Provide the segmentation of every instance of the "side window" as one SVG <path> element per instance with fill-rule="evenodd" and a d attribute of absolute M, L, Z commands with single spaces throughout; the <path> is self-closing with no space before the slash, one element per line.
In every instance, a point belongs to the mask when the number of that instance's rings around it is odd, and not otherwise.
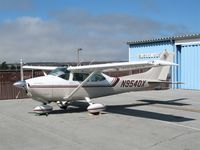
<path fill-rule="evenodd" d="M 96 82 L 105 80 L 105 77 L 101 76 L 103 75 L 98 74 L 94 74 L 91 79 L 92 82 Z"/>
<path fill-rule="evenodd" d="M 66 73 L 59 76 L 60 77 L 66 80 L 69 80 L 69 73 Z"/>
<path fill-rule="evenodd" d="M 89 75 L 90 74 L 82 73 L 74 73 L 73 78 L 74 81 L 84 81 Z"/>

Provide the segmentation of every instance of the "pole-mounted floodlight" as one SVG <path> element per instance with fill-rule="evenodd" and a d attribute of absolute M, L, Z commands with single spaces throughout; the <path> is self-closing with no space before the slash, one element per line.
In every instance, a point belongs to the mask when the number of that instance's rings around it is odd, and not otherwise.
<path fill-rule="evenodd" d="M 23 69 L 23 61 L 24 60 L 20 59 L 20 77 L 21 79 L 19 80 L 23 81 L 24 80 Z"/>
<path fill-rule="evenodd" d="M 83 49 L 79 48 L 77 50 L 77 67 L 79 65 L 80 61 L 80 51 Z"/>

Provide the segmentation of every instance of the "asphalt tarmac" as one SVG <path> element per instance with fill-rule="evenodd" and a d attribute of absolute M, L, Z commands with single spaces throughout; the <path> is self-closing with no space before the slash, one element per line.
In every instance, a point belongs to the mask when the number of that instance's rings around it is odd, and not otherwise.
<path fill-rule="evenodd" d="M 91 115 L 86 111 L 87 105 L 84 101 L 79 101 L 74 103 L 66 110 L 60 110 L 56 104 L 50 104 L 54 107 L 54 111 L 47 116 L 37 116 L 32 111 L 35 106 L 40 105 L 40 103 L 30 99 L 16 100 L 4 100 L 0 101 L 0 150 L 200 150 L 200 91 L 180 90 L 167 90 L 165 91 L 134 92 L 95 99 L 94 98 L 93 102 L 105 104 L 107 106 L 105 111 L 99 116 Z"/>

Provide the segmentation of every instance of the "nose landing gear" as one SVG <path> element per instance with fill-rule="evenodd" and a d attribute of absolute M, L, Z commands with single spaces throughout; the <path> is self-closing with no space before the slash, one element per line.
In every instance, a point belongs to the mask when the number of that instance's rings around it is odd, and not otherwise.
<path fill-rule="evenodd" d="M 46 115 L 47 117 L 48 113 L 50 113 L 53 109 L 53 107 L 49 105 L 45 104 L 39 106 L 37 106 L 32 110 L 38 115 Z"/>

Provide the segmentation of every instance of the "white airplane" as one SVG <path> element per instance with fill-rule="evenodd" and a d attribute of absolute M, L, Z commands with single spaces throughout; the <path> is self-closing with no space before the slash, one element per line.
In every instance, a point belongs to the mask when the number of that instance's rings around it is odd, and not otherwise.
<path fill-rule="evenodd" d="M 134 91 L 154 90 L 157 87 L 162 83 L 171 83 L 166 81 L 168 74 L 170 70 L 170 66 L 174 65 L 176 66 L 177 64 L 172 63 L 173 58 L 173 54 L 165 51 L 160 55 L 160 60 L 150 61 L 129 62 L 113 63 L 91 65 L 79 66 L 60 67 L 26 66 L 22 66 L 21 62 L 21 81 L 14 83 L 14 86 L 26 90 L 27 95 L 33 99 L 42 103 L 42 105 L 35 107 L 34 111 L 39 114 L 48 113 L 52 111 L 53 107 L 47 104 L 52 102 L 56 102 L 60 108 L 65 109 L 69 106 L 72 101 L 79 100 L 86 100 L 89 104 L 87 110 L 91 113 L 95 114 L 100 112 L 106 107 L 102 104 L 92 103 L 91 99 L 94 98 Z M 146 72 L 137 74 L 120 77 L 110 77 L 102 72 L 109 69 L 138 69 L 141 68 L 152 68 Z M 53 70 L 49 74 L 44 76 L 23 80 L 23 69 Z"/>

